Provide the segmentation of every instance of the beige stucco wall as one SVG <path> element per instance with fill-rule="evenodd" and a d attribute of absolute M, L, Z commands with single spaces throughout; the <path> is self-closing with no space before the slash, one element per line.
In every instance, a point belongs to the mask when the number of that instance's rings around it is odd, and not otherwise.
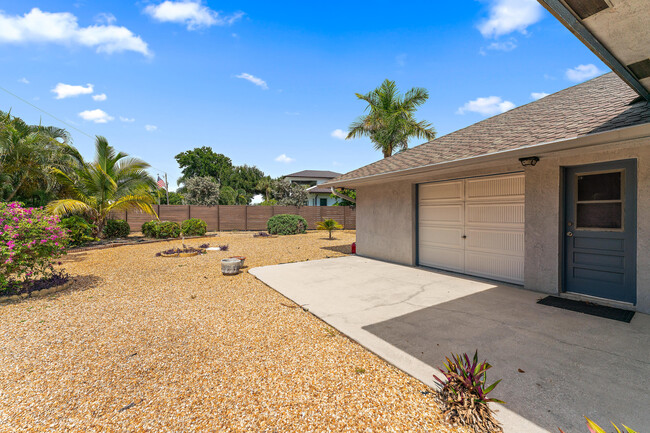
<path fill-rule="evenodd" d="M 566 151 L 543 157 L 537 165 L 526 169 L 526 179 L 525 286 L 529 289 L 549 293 L 557 293 L 561 288 L 561 257 L 562 239 L 560 230 L 562 207 L 560 191 L 562 167 L 626 159 L 637 159 L 637 175 L 638 179 L 637 200 L 637 311 L 650 313 L 650 142 L 646 140 L 630 142 L 613 146 L 600 146 L 589 151 L 581 150 Z"/>
<path fill-rule="evenodd" d="M 637 159 L 638 180 L 637 203 L 638 207 L 637 226 L 637 311 L 650 313 L 650 143 L 647 139 L 580 149 L 540 155 L 541 159 L 536 167 L 526 167 L 526 183 L 525 284 L 526 289 L 553 294 L 559 293 L 562 267 L 560 260 L 562 238 L 560 234 L 561 196 L 560 192 L 562 167 L 633 158 Z M 357 192 L 357 250 L 360 255 L 407 265 L 416 265 L 416 187 L 418 183 L 467 177 L 522 171 L 522 167 L 515 157 L 506 161 L 475 165 L 461 170 L 437 170 L 385 181 L 381 183 L 356 186 Z"/>

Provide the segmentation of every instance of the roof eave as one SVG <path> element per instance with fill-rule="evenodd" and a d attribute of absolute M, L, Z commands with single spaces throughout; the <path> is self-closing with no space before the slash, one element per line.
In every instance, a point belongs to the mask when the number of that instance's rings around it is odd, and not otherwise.
<path fill-rule="evenodd" d="M 422 166 L 378 174 L 348 179 L 330 181 L 319 185 L 330 187 L 345 187 L 353 189 L 358 185 L 385 181 L 387 179 L 419 174 L 433 170 L 459 168 L 470 165 L 523 157 L 540 156 L 559 151 L 619 142 L 643 138 L 650 138 L 650 123 L 646 123 L 603 132 L 591 134 L 527 146 L 460 159 L 430 164 Z"/>
<path fill-rule="evenodd" d="M 624 81 L 643 98 L 650 101 L 650 93 L 636 77 L 615 57 L 613 53 L 609 50 L 595 37 L 593 33 L 586 28 L 560 0 L 537 0 L 544 7 L 553 15 L 579 39 Z"/>

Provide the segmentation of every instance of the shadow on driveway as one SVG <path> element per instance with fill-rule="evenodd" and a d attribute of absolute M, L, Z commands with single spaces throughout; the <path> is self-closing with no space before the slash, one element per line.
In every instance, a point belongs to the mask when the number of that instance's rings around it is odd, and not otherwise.
<path fill-rule="evenodd" d="M 559 426 L 569 433 L 584 433 L 586 429 L 583 414 L 604 425 L 611 420 L 645 432 L 650 424 L 648 390 L 650 386 L 650 316 L 637 313 L 630 324 L 536 304 L 543 294 L 493 282 L 453 274 L 391 264 L 355 256 L 251 269 L 251 273 L 276 290 L 301 305 L 306 305 L 311 312 L 393 364 L 429 385 L 434 384 L 431 375 L 449 354 L 478 351 L 481 359 L 486 359 L 494 366 L 488 373 L 489 381 L 504 379 L 493 394 L 508 404 L 498 412 L 506 432 L 527 433 L 545 431 L 557 432 Z"/>

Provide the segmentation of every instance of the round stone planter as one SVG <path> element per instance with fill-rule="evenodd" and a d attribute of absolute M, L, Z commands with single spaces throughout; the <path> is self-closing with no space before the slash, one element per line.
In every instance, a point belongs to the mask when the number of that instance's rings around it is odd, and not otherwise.
<path fill-rule="evenodd" d="M 4 296 L 0 296 L 0 303 L 11 301 L 15 301 L 26 298 L 31 297 L 40 297 L 44 296 L 64 290 L 71 286 L 74 282 L 73 278 L 68 280 L 68 281 L 58 286 L 56 286 L 29 293 L 24 293 L 17 295 Z"/>
<path fill-rule="evenodd" d="M 224 275 L 235 275 L 239 273 L 241 266 L 241 261 L 236 258 L 227 258 L 221 260 L 221 270 Z"/>

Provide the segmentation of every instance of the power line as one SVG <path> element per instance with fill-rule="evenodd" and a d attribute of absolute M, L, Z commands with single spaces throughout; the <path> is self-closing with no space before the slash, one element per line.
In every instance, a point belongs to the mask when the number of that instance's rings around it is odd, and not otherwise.
<path fill-rule="evenodd" d="M 34 108 L 42 112 L 58 121 L 72 129 L 73 129 L 82 134 L 94 140 L 96 137 L 91 135 L 80 129 L 74 126 L 52 114 L 21 97 L 1 86 L 0 85 L 0 89 Z M 166 174 L 166 171 L 152 166 L 150 164 L 150 168 L 160 171 Z"/>
<path fill-rule="evenodd" d="M 71 128 L 92 139 L 95 139 L 96 137 L 91 135 L 72 125 L 41 108 L 35 105 L 21 97 L 15 94 L 1 86 L 0 85 L 0 90 L 2 90 L 36 109 L 42 112 L 58 121 Z"/>

